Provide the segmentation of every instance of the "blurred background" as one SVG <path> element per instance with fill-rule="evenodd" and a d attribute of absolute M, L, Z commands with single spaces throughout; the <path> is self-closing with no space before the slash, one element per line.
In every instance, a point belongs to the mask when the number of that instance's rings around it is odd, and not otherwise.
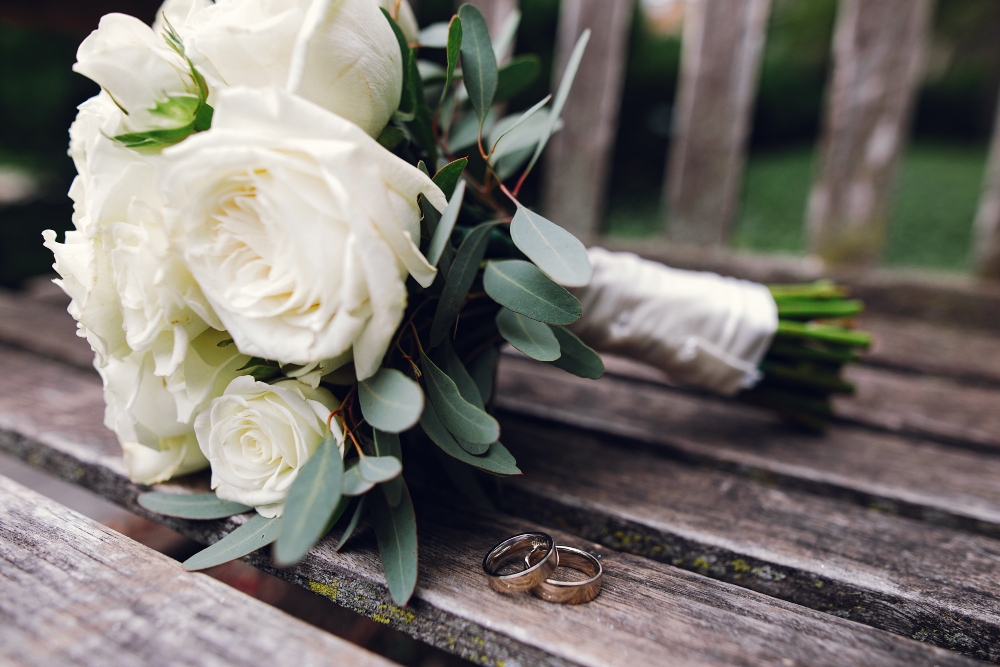
<path fill-rule="evenodd" d="M 995 0 L 938 0 L 934 11 L 931 44 L 912 122 L 912 133 L 898 172 L 884 264 L 952 272 L 968 272 L 971 229 L 979 195 L 1000 80 L 1000 3 Z M 96 92 L 95 85 L 70 70 L 77 46 L 106 11 L 122 11 L 150 21 L 159 3 L 140 0 L 105 0 L 77 5 L 44 0 L 40 3 L 0 2 L 0 285 L 14 288 L 31 276 L 50 272 L 51 256 L 41 245 L 42 229 L 67 229 L 72 208 L 65 194 L 75 171 L 66 153 L 67 131 L 79 103 Z M 814 170 L 837 6 L 836 0 L 774 0 L 768 23 L 760 81 L 750 135 L 750 153 L 731 240 L 733 247 L 761 252 L 805 253 L 803 221 Z M 633 237 L 656 234 L 662 229 L 661 196 L 678 75 L 685 3 L 681 0 L 644 0 L 637 2 L 629 42 L 625 85 L 604 228 L 611 235 Z M 523 16 L 516 53 L 536 53 L 542 58 L 543 74 L 508 107 L 513 111 L 530 106 L 548 91 L 559 10 L 559 0 L 521 0 Z M 422 25 L 448 19 L 454 8 L 454 0 L 420 0 L 416 7 Z M 529 199 L 538 192 L 537 183 L 527 189 Z"/>

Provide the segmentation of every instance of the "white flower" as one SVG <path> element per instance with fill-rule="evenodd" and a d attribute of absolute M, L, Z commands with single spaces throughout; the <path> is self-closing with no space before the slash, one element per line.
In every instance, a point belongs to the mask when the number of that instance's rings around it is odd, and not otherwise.
<path fill-rule="evenodd" d="M 178 128 L 192 123 L 200 102 L 198 88 L 186 59 L 148 26 L 134 17 L 114 13 L 103 16 L 97 30 L 93 32 L 81 43 L 73 69 L 99 84 L 127 115 L 123 125 L 129 133 Z"/>
<path fill-rule="evenodd" d="M 214 399 L 195 421 L 198 443 L 212 467 L 212 487 L 220 498 L 253 506 L 264 517 L 282 516 L 290 487 L 319 444 L 330 432 L 326 425 L 329 414 L 340 405 L 330 392 L 322 388 L 313 389 L 293 379 L 272 385 L 256 381 L 251 377 L 239 377 L 231 382 L 222 396 Z M 333 419 L 334 432 L 343 453 L 343 435 Z"/>
<path fill-rule="evenodd" d="M 161 28 L 166 21 L 177 31 L 185 47 L 185 53 L 216 89 L 228 86 L 274 87 L 284 88 L 324 106 L 360 126 L 374 137 L 380 133 L 399 104 L 402 88 L 402 57 L 392 29 L 379 10 L 375 0 L 220 0 L 213 4 L 198 0 L 168 0 L 160 11 L 166 18 L 153 27 Z"/>
<path fill-rule="evenodd" d="M 378 136 L 400 104 L 403 79 L 403 64 L 399 45 L 389 23 L 372 0 L 313 0 L 295 44 L 288 79 L 288 90 L 314 102 L 355 123 L 371 135 Z"/>
<path fill-rule="evenodd" d="M 398 5 L 398 13 L 395 14 L 395 19 L 409 44 L 414 44 L 419 42 L 419 37 L 420 29 L 414 12 L 408 0 L 377 0 L 380 7 L 393 15 L 393 9 Z"/>
<path fill-rule="evenodd" d="M 375 373 L 402 318 L 407 296 L 405 281 L 408 272 L 424 287 L 433 282 L 436 271 L 418 249 L 420 214 L 416 199 L 421 193 L 440 211 L 447 205 L 443 193 L 425 174 L 388 152 L 355 125 L 307 101 L 279 90 L 232 88 L 221 91 L 212 130 L 195 135 L 162 153 L 168 164 L 159 183 L 169 239 L 242 352 L 285 363 L 304 364 L 339 357 L 351 350 L 359 378 L 364 379 Z"/>
<path fill-rule="evenodd" d="M 191 423 L 178 422 L 174 396 L 167 388 L 165 379 L 154 375 L 152 354 L 148 352 L 137 352 L 120 359 L 111 358 L 98 368 L 104 384 L 105 404 L 105 425 L 116 433 L 123 448 L 125 464 L 131 480 L 140 483 L 151 484 L 207 467 L 207 461 L 198 449 Z"/>

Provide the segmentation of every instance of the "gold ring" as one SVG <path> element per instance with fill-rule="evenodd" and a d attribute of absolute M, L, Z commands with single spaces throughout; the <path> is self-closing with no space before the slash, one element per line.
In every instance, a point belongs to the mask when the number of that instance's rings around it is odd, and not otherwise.
<path fill-rule="evenodd" d="M 588 552 L 571 547 L 557 546 L 557 566 L 571 568 L 588 575 L 588 579 L 581 581 L 566 581 L 546 579 L 531 590 L 535 595 L 549 602 L 564 604 L 578 604 L 588 602 L 596 598 L 602 585 L 603 569 L 599 560 Z M 525 557 L 526 565 L 531 565 L 533 553 Z"/>
<path fill-rule="evenodd" d="M 510 538 L 498 544 L 485 555 L 483 562 L 483 569 L 487 576 L 490 588 L 500 593 L 511 594 L 530 590 L 542 583 L 554 572 L 558 564 L 558 557 L 553 538 L 545 533 L 525 533 Z M 516 559 L 521 560 L 522 556 L 527 566 L 525 570 L 511 574 L 499 575 L 500 568 Z"/>

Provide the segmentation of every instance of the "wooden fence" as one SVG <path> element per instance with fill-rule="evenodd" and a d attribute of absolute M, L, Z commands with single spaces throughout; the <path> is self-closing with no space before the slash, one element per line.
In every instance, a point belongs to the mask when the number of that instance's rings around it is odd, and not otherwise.
<path fill-rule="evenodd" d="M 833 56 L 819 147 L 819 165 L 804 218 L 810 251 L 831 266 L 872 266 L 879 262 L 887 235 L 894 183 L 922 73 L 934 0 L 840 0 L 833 42 Z M 727 245 L 738 206 L 771 0 L 686 0 L 682 56 L 670 152 L 663 194 L 666 222 L 663 234 L 671 246 L 693 249 L 718 249 Z M 600 238 L 621 100 L 634 0 L 561 0 L 553 79 L 557 82 L 576 39 L 585 28 L 593 30 L 592 38 L 564 117 L 565 127 L 550 143 L 543 189 L 543 207 L 548 216 L 591 243 Z M 1000 132 L 995 131 L 971 251 L 978 276 L 1000 281 Z M 518 0 L 472 0 L 495 26 L 516 6 Z"/>

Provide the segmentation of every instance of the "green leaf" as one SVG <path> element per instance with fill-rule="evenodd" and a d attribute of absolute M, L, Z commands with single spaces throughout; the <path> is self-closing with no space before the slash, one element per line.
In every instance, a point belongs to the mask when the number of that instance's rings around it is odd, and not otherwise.
<path fill-rule="evenodd" d="M 429 404 L 421 419 L 421 426 L 430 439 L 444 452 L 454 458 L 492 474 L 503 476 L 518 475 L 522 474 L 505 448 L 498 442 L 493 443 L 485 455 L 477 456 L 471 454 L 461 447 L 441 421 L 432 404 Z"/>
<path fill-rule="evenodd" d="M 464 181 L 459 183 L 432 236 L 426 255 L 428 262 L 436 267 L 446 246 L 449 242 L 463 202 L 466 186 Z"/>
<path fill-rule="evenodd" d="M 463 40 L 460 48 L 464 82 L 472 105 L 479 119 L 479 126 L 482 127 L 493 101 L 498 83 L 498 75 L 497 64 L 486 22 L 478 9 L 472 5 L 466 4 L 459 8 L 458 14 L 461 20 L 463 29 Z"/>
<path fill-rule="evenodd" d="M 461 158 L 443 166 L 433 177 L 433 181 L 442 191 L 447 199 L 451 199 L 461 176 L 468 163 L 468 158 Z"/>
<path fill-rule="evenodd" d="M 571 233 L 534 212 L 519 205 L 510 226 L 511 238 L 517 246 L 535 265 L 556 282 L 565 286 L 580 287 L 588 285 L 593 274 L 585 246 Z"/>
<path fill-rule="evenodd" d="M 480 131 L 478 119 L 474 114 L 464 114 L 449 133 L 447 145 L 449 150 L 453 155 L 476 145 Z M 483 131 L 486 135 L 495 122 L 496 114 L 495 110 L 491 109 L 483 126 Z"/>
<path fill-rule="evenodd" d="M 266 518 L 259 514 L 255 514 L 251 518 L 214 544 L 194 555 L 182 564 L 184 569 L 190 571 L 207 569 L 245 556 L 275 541 L 282 529 L 282 517 Z"/>
<path fill-rule="evenodd" d="M 554 326 L 550 329 L 559 343 L 561 352 L 559 358 L 549 363 L 554 366 L 580 377 L 590 379 L 598 379 L 603 376 L 605 369 L 602 359 L 595 351 L 584 343 L 574 334 L 565 328 Z"/>
<path fill-rule="evenodd" d="M 369 513 L 375 532 L 388 587 L 393 600 L 398 606 L 404 606 L 412 595 L 417 581 L 418 569 L 418 549 L 416 520 L 411 499 L 404 483 L 401 501 L 397 507 L 392 507 L 381 494 L 373 494 L 369 497 Z"/>
<path fill-rule="evenodd" d="M 500 102 L 507 101 L 525 90 L 536 81 L 541 72 L 541 62 L 538 56 L 532 54 L 518 57 L 501 67 L 498 72 L 498 85 L 493 102 Z"/>
<path fill-rule="evenodd" d="M 484 403 L 488 403 L 492 395 L 494 382 L 494 376 L 499 355 L 499 346 L 492 346 L 486 350 L 471 362 L 469 369 L 470 374 L 476 383 L 478 389 Z"/>
<path fill-rule="evenodd" d="M 466 401 L 461 395 L 454 381 L 431 361 L 425 354 L 421 354 L 421 365 L 428 394 L 429 402 L 433 404 L 440 420 L 455 437 L 473 444 L 488 445 L 499 440 L 500 428 L 496 420 L 482 409 Z"/>
<path fill-rule="evenodd" d="M 452 264 L 434 315 L 430 335 L 430 344 L 433 348 L 446 339 L 455 325 L 469 289 L 474 281 L 488 244 L 490 231 L 500 222 L 487 222 L 474 227 L 463 240 Z"/>
<path fill-rule="evenodd" d="M 446 340 L 436 349 L 432 360 L 444 371 L 446 375 L 454 381 L 462 398 L 469 403 L 484 410 L 484 404 L 475 382 L 455 352 L 449 341 Z M 490 443 L 473 443 L 457 437 L 456 439 L 462 448 L 474 455 L 482 455 L 488 450 Z"/>
<path fill-rule="evenodd" d="M 409 67 L 410 49 L 404 34 L 399 26 L 389 13 L 385 8 L 381 8 L 381 12 L 385 17 L 393 31 L 400 49 L 403 78 L 402 88 L 403 94 L 400 101 L 399 110 L 405 113 L 413 112 L 413 98 L 406 93 L 410 84 L 409 80 L 410 72 Z"/>
<path fill-rule="evenodd" d="M 423 160 L 419 160 L 417 164 L 417 168 L 426 176 L 430 177 L 428 169 L 425 162 Z"/>
<path fill-rule="evenodd" d="M 405 98 L 408 93 L 412 101 L 412 110 L 415 118 L 407 124 L 417 144 L 427 155 L 431 164 L 437 164 L 437 140 L 433 127 L 433 121 L 431 111 L 426 104 L 423 86 L 418 69 L 415 50 L 411 50 L 407 64 L 408 68 L 407 84 L 403 94 Z"/>
<path fill-rule="evenodd" d="M 447 50 L 446 55 L 447 59 L 446 76 L 439 106 L 444 100 L 450 90 L 463 39 L 463 32 L 461 20 L 458 16 L 453 16 L 449 25 L 447 43 Z"/>
<path fill-rule="evenodd" d="M 428 236 L 428 244 L 430 239 L 435 234 L 440 221 L 441 215 L 427 199 L 421 195 L 419 198 L 420 206 L 423 216 L 423 220 Z"/>
<path fill-rule="evenodd" d="M 360 459 L 355 459 L 349 463 L 344 473 L 342 491 L 343 495 L 352 497 L 363 495 L 376 485 L 374 481 L 370 481 L 362 477 L 359 469 Z"/>
<path fill-rule="evenodd" d="M 337 553 L 341 550 L 356 529 L 365 508 L 365 496 L 359 497 L 359 499 L 352 516 L 343 534 L 334 549 Z"/>
<path fill-rule="evenodd" d="M 527 356 L 542 361 L 554 361 L 560 357 L 560 346 L 558 340 L 547 325 L 504 308 L 496 315 L 496 323 L 501 335 L 513 346 Z"/>
<path fill-rule="evenodd" d="M 361 458 L 357 468 L 361 477 L 367 481 L 374 483 L 382 483 L 398 477 L 402 471 L 402 465 L 399 459 L 392 456 L 366 456 Z"/>
<path fill-rule="evenodd" d="M 518 117 L 509 116 L 500 120 L 490 132 L 489 141 L 491 164 L 504 155 L 513 153 L 524 149 L 533 147 L 537 142 L 542 127 L 547 124 L 547 116 L 539 116 L 536 123 L 538 130 L 530 126 L 519 132 L 514 133 L 540 111 L 551 99 L 551 95 L 544 98 Z M 500 143 L 505 137 L 509 138 L 500 148 Z"/>
<path fill-rule="evenodd" d="M 448 455 L 439 448 L 434 448 L 433 451 L 441 467 L 445 474 L 468 501 L 476 508 L 480 510 L 496 512 L 496 508 L 483 488 L 475 469 Z"/>
<path fill-rule="evenodd" d="M 417 423 L 424 406 L 424 396 L 419 384 L 396 369 L 382 368 L 371 377 L 358 383 L 358 395 L 362 414 L 373 427 L 387 432 L 398 433 L 407 430 Z"/>
<path fill-rule="evenodd" d="M 296 479 L 289 490 L 284 514 L 285 520 L 274 550 L 274 557 L 277 564 L 284 566 L 298 562 L 324 534 L 340 501 L 344 466 L 339 446 L 334 436 L 330 433 L 320 444 L 312 456 L 300 470 Z"/>
<path fill-rule="evenodd" d="M 402 461 L 402 451 L 398 434 L 392 434 L 374 429 L 374 441 L 376 453 L 380 456 L 391 456 Z M 382 489 L 390 505 L 394 507 L 398 505 L 401 499 L 403 479 L 401 475 L 382 483 Z"/>
<path fill-rule="evenodd" d="M 193 128 L 195 132 L 201 132 L 210 129 L 214 114 L 214 108 L 207 104 L 203 104 L 195 117 Z"/>
<path fill-rule="evenodd" d="M 545 276 L 534 264 L 521 260 L 489 261 L 483 277 L 484 288 L 488 295 L 501 305 L 513 311 L 534 319 L 551 324 L 566 325 L 576 321 L 582 316 L 582 309 L 579 301 L 564 288 Z"/>
<path fill-rule="evenodd" d="M 550 123 L 547 131 L 539 142 L 528 166 L 526 172 L 530 172 L 542 153 L 566 103 L 585 50 L 590 38 L 591 31 L 587 28 L 579 38 L 569 59 L 558 89 L 550 118 Z"/>
<path fill-rule="evenodd" d="M 139 505 L 148 510 L 162 515 L 188 519 L 213 519 L 224 518 L 247 512 L 254 508 L 238 503 L 219 499 L 215 493 L 180 494 L 153 492 L 139 494 L 138 501 Z"/>
<path fill-rule="evenodd" d="M 407 136 L 403 130 L 397 127 L 389 125 L 382 131 L 377 139 L 378 143 L 388 150 L 392 150 L 401 143 L 406 140 Z"/>

